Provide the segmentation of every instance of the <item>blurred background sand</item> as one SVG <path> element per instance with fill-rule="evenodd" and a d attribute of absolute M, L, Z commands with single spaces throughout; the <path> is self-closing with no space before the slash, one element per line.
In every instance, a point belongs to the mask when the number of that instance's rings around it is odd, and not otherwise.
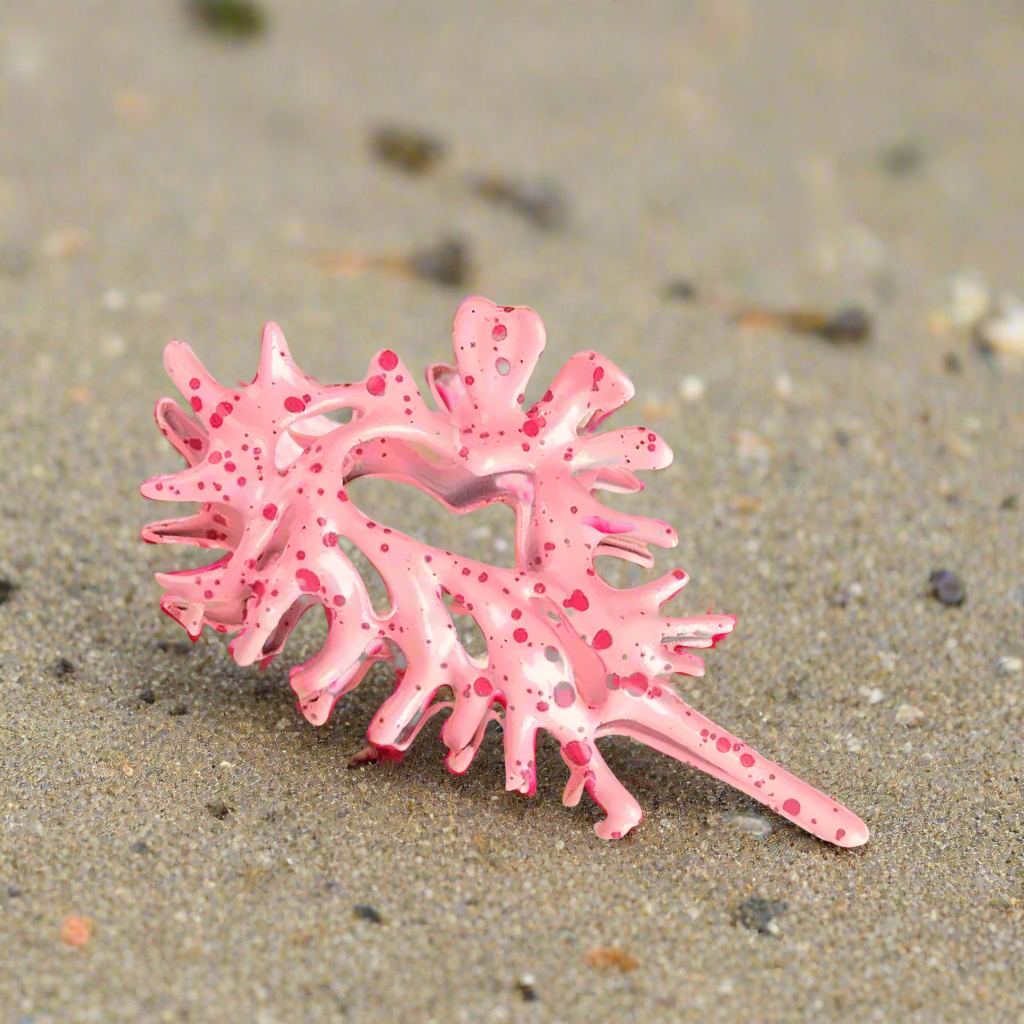
<path fill-rule="evenodd" d="M 1015 1021 L 1024 1015 L 1024 510 L 1024 378 L 962 326 L 979 296 L 1024 290 L 1024 13 L 1017 2 L 921 4 L 340 2 L 264 0 L 265 23 L 236 39 L 178 2 L 33 1 L 9 6 L 1 25 L 0 355 L 0 1021 L 30 1024 L 71 1021 Z M 635 380 L 638 398 L 617 420 L 651 422 L 676 450 L 676 461 L 627 506 L 672 521 L 682 542 L 658 561 L 692 573 L 682 606 L 737 613 L 738 632 L 708 657 L 708 676 L 679 684 L 689 702 L 862 815 L 874 831 L 867 848 L 838 852 L 716 782 L 645 748 L 614 739 L 601 749 L 648 815 L 626 840 L 605 845 L 593 835 L 594 805 L 560 806 L 564 770 L 553 745 L 541 744 L 536 798 L 506 795 L 497 732 L 464 778 L 446 773 L 435 721 L 402 763 L 344 769 L 389 682 L 371 678 L 317 731 L 296 714 L 286 670 L 315 651 L 322 627 L 306 622 L 268 674 L 236 667 L 216 635 L 193 646 L 159 610 L 153 571 L 197 564 L 196 553 L 141 545 L 139 526 L 172 513 L 138 498 L 139 482 L 180 464 L 151 423 L 153 400 L 169 392 L 160 353 L 169 337 L 188 340 L 220 379 L 252 378 L 263 321 L 278 320 L 301 367 L 322 380 L 359 379 L 376 349 L 393 347 L 412 368 L 449 358 L 451 315 L 470 293 L 538 309 L 550 334 L 537 389 L 580 347 L 607 353 Z M 456 523 L 416 496 L 369 486 L 364 500 L 385 522 L 507 565 L 510 518 L 500 508 Z M 731 313 L 749 307 L 864 310 L 873 330 L 861 344 L 736 325 Z M 438 143 L 438 159 L 418 174 L 379 160 L 367 137 L 387 125 L 409 126 Z M 943 605 L 928 584 L 935 569 L 956 572 L 967 592 L 963 605 Z M 461 245 L 461 268 L 423 251 L 448 238 Z"/>

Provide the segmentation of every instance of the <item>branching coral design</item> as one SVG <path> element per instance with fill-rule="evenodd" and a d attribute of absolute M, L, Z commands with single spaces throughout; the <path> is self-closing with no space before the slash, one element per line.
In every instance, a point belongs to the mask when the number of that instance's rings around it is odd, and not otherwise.
<path fill-rule="evenodd" d="M 580 352 L 566 363 L 540 401 L 524 412 L 524 392 L 546 341 L 543 323 L 534 311 L 471 298 L 460 306 L 454 325 L 455 366 L 433 364 L 426 377 L 440 412 L 429 408 L 404 365 L 391 349 L 378 352 L 362 382 L 321 385 L 297 369 L 277 324 L 264 327 L 259 372 L 248 387 L 226 388 L 213 379 L 187 345 L 173 341 L 164 352 L 167 371 L 192 408 L 189 416 L 170 398 L 157 402 L 156 421 L 189 467 L 145 482 L 141 492 L 150 499 L 200 502 L 197 515 L 151 524 L 142 534 L 151 543 L 186 543 L 227 552 L 201 569 L 159 574 L 165 611 L 197 639 L 204 625 L 237 634 L 230 648 L 238 664 L 267 663 L 279 653 L 303 613 L 322 606 L 329 628 L 322 651 L 290 673 L 302 714 L 318 725 L 378 660 L 394 664 L 397 686 L 370 723 L 368 756 L 400 758 L 431 715 L 449 710 L 442 732 L 451 772 L 466 772 L 491 720 L 503 726 L 507 789 L 529 794 L 535 790 L 535 738 L 540 728 L 557 737 L 569 776 L 563 802 L 572 807 L 585 789 L 608 815 L 594 828 L 602 838 L 619 838 L 642 820 L 641 809 L 604 762 L 595 740 L 614 733 L 631 737 L 728 782 L 824 840 L 848 847 L 865 843 L 869 833 L 857 816 L 763 757 L 685 704 L 668 683 L 674 673 L 702 676 L 704 664 L 693 650 L 711 647 L 735 626 L 732 615 L 663 616 L 659 609 L 688 582 L 679 568 L 643 586 L 618 590 L 595 571 L 594 556 L 605 553 L 651 567 L 650 545 L 673 547 L 678 537 L 667 523 L 611 510 L 598 500 L 598 491 L 635 492 L 643 487 L 636 472 L 667 467 L 673 456 L 663 440 L 644 426 L 599 431 L 604 420 L 633 396 L 632 384 L 614 364 L 593 352 Z M 417 486 L 456 514 L 501 501 L 516 511 L 515 569 L 495 567 L 422 544 L 366 516 L 346 494 L 349 482 L 370 475 Z M 388 589 L 390 610 L 376 614 L 363 580 L 336 542 L 340 536 L 354 543 L 378 570 Z M 472 615 L 487 641 L 486 658 L 472 657 L 460 642 L 450 613 Z M 342 425 L 325 414 L 351 408 L 351 421 Z M 435 699 L 446 685 L 453 699 Z"/>

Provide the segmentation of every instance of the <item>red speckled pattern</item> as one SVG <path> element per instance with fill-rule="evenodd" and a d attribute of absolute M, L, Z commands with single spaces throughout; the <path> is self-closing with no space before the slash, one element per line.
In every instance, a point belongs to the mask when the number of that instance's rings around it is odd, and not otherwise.
<path fill-rule="evenodd" d="M 316 605 L 325 611 L 329 632 L 320 653 L 290 673 L 300 710 L 314 725 L 325 722 L 338 698 L 358 685 L 374 661 L 393 663 L 397 686 L 369 724 L 366 757 L 400 758 L 433 713 L 451 711 L 441 733 L 451 772 L 466 772 L 491 720 L 503 726 L 507 789 L 531 795 L 536 788 L 535 741 L 539 728 L 556 736 L 569 776 L 562 802 L 572 807 L 586 790 L 608 815 L 594 827 L 601 838 L 620 838 L 643 819 L 640 806 L 603 761 L 595 739 L 612 734 L 627 735 L 733 785 L 823 840 L 850 848 L 868 841 L 868 829 L 856 815 L 762 756 L 688 706 L 669 685 L 672 674 L 704 675 L 704 663 L 692 650 L 711 647 L 735 626 L 733 615 L 664 617 L 659 608 L 688 582 L 679 568 L 645 585 L 620 590 L 607 584 L 593 569 L 597 553 L 652 566 L 649 546 L 673 547 L 678 535 L 664 522 L 607 509 L 596 491 L 636 492 L 643 487 L 635 473 L 669 466 L 672 452 L 656 433 L 640 425 L 599 432 L 600 424 L 633 396 L 632 384 L 614 364 L 593 352 L 579 352 L 564 365 L 539 402 L 524 409 L 524 392 L 546 342 L 543 322 L 531 308 L 501 306 L 476 296 L 460 305 L 454 324 L 455 365 L 434 364 L 426 378 L 440 411 L 430 409 L 396 353 L 379 351 L 361 382 L 324 386 L 299 371 L 276 323 L 264 327 L 259 372 L 248 387 L 226 388 L 212 378 L 186 343 L 172 342 L 165 351 L 165 368 L 189 404 L 191 416 L 170 398 L 156 403 L 156 423 L 189 465 L 180 472 L 151 478 L 141 489 L 149 499 L 200 502 L 196 515 L 146 526 L 142 537 L 151 543 L 186 543 L 227 552 L 205 568 L 156 575 L 166 592 L 160 606 L 197 640 L 204 625 L 235 636 L 230 649 L 238 664 L 270 663 L 302 615 Z M 415 485 L 457 514 L 502 501 L 516 511 L 515 568 L 499 568 L 423 544 L 368 518 L 346 494 L 346 484 L 369 475 Z M 387 583 L 390 611 L 376 614 L 362 579 L 336 542 L 342 536 L 359 547 Z M 471 657 L 460 642 L 450 613 L 472 615 L 487 641 L 486 658 Z M 351 408 L 352 420 L 342 425 L 324 414 Z M 451 687 L 452 700 L 434 700 L 443 686 Z"/>

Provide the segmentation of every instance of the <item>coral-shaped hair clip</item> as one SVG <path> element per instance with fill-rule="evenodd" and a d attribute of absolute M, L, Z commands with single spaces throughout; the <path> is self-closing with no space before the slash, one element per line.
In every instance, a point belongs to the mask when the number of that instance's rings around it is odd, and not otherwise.
<path fill-rule="evenodd" d="M 321 652 L 290 673 L 300 710 L 311 723 L 324 724 L 338 698 L 355 688 L 378 660 L 394 665 L 396 688 L 371 720 L 365 757 L 401 758 L 431 715 L 450 711 L 441 734 L 451 772 L 465 773 L 492 720 L 503 726 L 507 789 L 531 795 L 536 785 L 535 740 L 540 728 L 557 738 L 569 776 L 562 802 L 573 807 L 585 789 L 608 815 L 594 827 L 601 838 L 620 838 L 643 819 L 640 806 L 609 769 L 595 741 L 606 735 L 626 735 L 723 780 L 824 840 L 849 848 L 866 843 L 869 829 L 853 813 L 767 759 L 684 703 L 669 683 L 673 673 L 701 676 L 705 666 L 693 649 L 709 648 L 735 627 L 732 615 L 663 616 L 659 609 L 688 582 L 679 568 L 652 582 L 623 590 L 610 585 L 594 570 L 595 555 L 610 555 L 651 567 L 650 545 L 673 547 L 677 533 L 664 522 L 611 510 L 596 497 L 599 490 L 627 493 L 643 489 L 636 472 L 667 467 L 673 456 L 664 441 L 647 427 L 598 428 L 634 394 L 632 384 L 614 364 L 594 352 L 579 352 L 564 365 L 540 401 L 524 412 L 524 393 L 545 343 L 545 328 L 536 312 L 471 297 L 460 306 L 454 323 L 455 366 L 434 364 L 426 377 L 439 411 L 430 409 L 394 351 L 379 351 L 360 382 L 325 386 L 298 370 L 277 324 L 265 325 L 258 374 L 247 387 L 228 388 L 213 380 L 188 345 L 173 341 L 165 350 L 165 368 L 190 405 L 190 415 L 169 398 L 156 403 L 157 425 L 189 464 L 185 470 L 146 481 L 141 494 L 152 499 L 201 503 L 196 515 L 146 526 L 142 537 L 152 543 L 185 543 L 227 552 L 205 568 L 156 575 L 167 592 L 160 606 L 196 640 L 205 625 L 237 635 L 229 648 L 238 664 L 269 663 L 281 650 L 302 614 L 319 605 L 329 627 Z M 347 484 L 359 477 L 380 477 L 418 487 L 456 514 L 501 501 L 516 512 L 515 568 L 496 567 L 421 543 L 367 517 L 347 494 Z M 337 543 L 340 536 L 358 546 L 386 582 L 391 609 L 378 615 L 359 573 Z M 451 613 L 471 615 L 486 638 L 486 657 L 473 657 L 460 642 Z M 325 414 L 350 408 L 351 421 L 341 424 Z M 450 687 L 451 699 L 436 699 L 441 688 Z"/>

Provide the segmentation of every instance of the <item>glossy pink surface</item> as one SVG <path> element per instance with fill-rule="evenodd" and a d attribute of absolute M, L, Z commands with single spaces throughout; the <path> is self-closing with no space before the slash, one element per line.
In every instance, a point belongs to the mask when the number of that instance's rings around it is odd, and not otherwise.
<path fill-rule="evenodd" d="M 868 829 L 854 814 L 765 758 L 688 706 L 669 685 L 672 674 L 704 675 L 704 664 L 692 650 L 711 647 L 734 627 L 735 617 L 719 613 L 672 619 L 658 610 L 688 582 L 679 568 L 644 586 L 617 590 L 594 571 L 595 554 L 612 555 L 651 567 L 650 545 L 673 547 L 678 535 L 665 522 L 607 509 L 596 491 L 634 492 L 643 488 L 635 473 L 669 466 L 672 452 L 653 431 L 637 426 L 598 432 L 602 421 L 632 397 L 633 385 L 614 364 L 593 352 L 580 352 L 565 364 L 539 402 L 524 412 L 524 391 L 546 341 L 543 323 L 534 311 L 471 297 L 460 306 L 453 327 L 456 365 L 433 364 L 426 377 L 440 411 L 430 410 L 395 352 L 379 351 L 362 382 L 322 385 L 298 370 L 276 323 L 264 327 L 259 372 L 248 387 L 226 388 L 211 378 L 188 345 L 173 341 L 164 352 L 167 371 L 192 408 L 188 414 L 169 398 L 156 403 L 157 423 L 189 467 L 145 482 L 142 495 L 159 500 L 200 502 L 197 515 L 149 525 L 142 536 L 151 543 L 186 543 L 227 552 L 205 568 L 156 575 L 167 592 L 160 606 L 197 640 L 204 624 L 237 635 L 230 648 L 238 664 L 269 663 L 307 609 L 322 606 L 328 622 L 327 640 L 318 655 L 290 672 L 301 712 L 316 725 L 326 721 L 336 700 L 357 685 L 376 660 L 395 664 L 397 686 L 369 725 L 367 757 L 400 758 L 433 713 L 450 711 L 442 731 L 451 772 L 466 772 L 491 720 L 503 725 L 507 789 L 531 795 L 536 788 L 535 739 L 540 728 L 557 737 L 569 776 L 562 802 L 572 807 L 585 789 L 608 816 L 594 827 L 601 838 L 619 838 L 642 820 L 641 808 L 604 763 L 595 739 L 624 734 L 726 781 L 822 839 L 848 848 L 868 841 Z M 416 485 L 457 514 L 502 501 L 516 511 L 515 569 L 495 567 L 423 544 L 366 517 L 345 492 L 347 483 L 368 475 Z M 376 615 L 362 579 L 336 542 L 340 535 L 359 547 L 387 583 L 391 611 Z M 473 616 L 487 640 L 487 658 L 474 658 L 461 646 L 444 595 L 451 596 L 451 612 Z M 351 407 L 352 421 L 341 425 L 324 414 Z M 434 701 L 443 686 L 451 687 L 452 700 Z"/>

